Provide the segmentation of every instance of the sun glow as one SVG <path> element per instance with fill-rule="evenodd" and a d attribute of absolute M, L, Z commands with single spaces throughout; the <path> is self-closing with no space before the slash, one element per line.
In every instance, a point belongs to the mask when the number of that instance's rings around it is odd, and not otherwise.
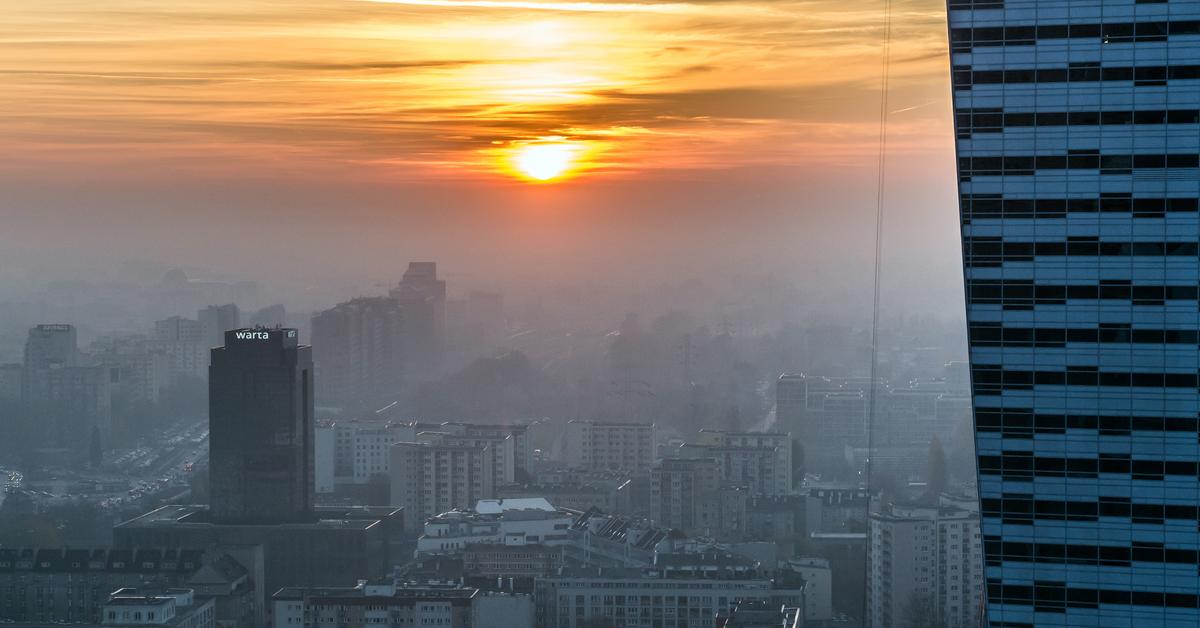
<path fill-rule="evenodd" d="M 565 143 L 541 143 L 524 145 L 517 149 L 513 157 L 513 163 L 517 171 L 524 176 L 534 180 L 546 182 L 560 177 L 567 173 L 575 164 L 579 151 L 579 147 L 573 144 Z"/>

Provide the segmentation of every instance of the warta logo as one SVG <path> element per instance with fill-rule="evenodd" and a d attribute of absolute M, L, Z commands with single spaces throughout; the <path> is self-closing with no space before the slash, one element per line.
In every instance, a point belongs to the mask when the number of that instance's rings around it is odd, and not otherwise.
<path fill-rule="evenodd" d="M 235 338 L 239 340 L 265 340 L 269 339 L 269 333 L 265 331 L 239 331 L 235 333 Z"/>

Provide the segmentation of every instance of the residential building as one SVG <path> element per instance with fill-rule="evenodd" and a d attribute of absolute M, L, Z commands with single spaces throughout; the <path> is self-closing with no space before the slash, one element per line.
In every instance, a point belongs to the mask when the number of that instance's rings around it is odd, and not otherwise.
<path fill-rule="evenodd" d="M 312 341 L 314 361 L 317 372 L 317 397 L 319 405 L 371 409 L 395 400 L 404 389 L 406 311 L 398 300 L 386 297 L 357 298 L 316 314 L 312 317 Z"/>
<path fill-rule="evenodd" d="M 210 553 L 200 549 L 164 549 L 160 547 L 138 547 L 125 549 L 93 549 L 33 548 L 0 549 L 0 623 L 41 624 L 66 623 L 100 624 L 108 621 L 103 614 L 112 592 L 130 587 L 186 588 L 196 590 L 219 605 L 224 612 L 216 612 L 215 617 L 224 627 L 247 628 L 254 626 L 254 596 L 248 570 L 219 547 Z M 222 573 L 224 586 L 217 586 L 209 572 Z"/>
<path fill-rule="evenodd" d="M 881 628 L 914 623 L 966 628 L 979 625 L 982 607 L 984 575 L 982 562 L 983 550 L 978 511 L 944 499 L 941 505 L 931 507 L 891 505 L 871 514 L 869 522 L 867 603 L 869 627 Z"/>
<path fill-rule="evenodd" d="M 761 575 L 753 562 L 733 555 L 708 553 L 691 555 L 657 555 L 655 565 L 647 567 L 565 567 L 559 573 L 536 580 L 537 628 L 583 628 L 590 619 L 610 618 L 629 628 L 696 628 L 712 626 L 718 613 L 729 613 L 739 602 L 755 600 L 794 607 L 803 604 L 803 583 L 799 581 L 774 581 Z"/>
<path fill-rule="evenodd" d="M 464 446 L 440 443 L 435 438 L 433 442 L 402 442 L 391 444 L 389 469 L 391 505 L 404 508 L 406 529 L 413 532 L 420 531 L 427 518 L 459 508 L 468 508 L 480 500 L 494 497 L 495 488 L 494 473 L 494 453 L 488 446 Z"/>
<path fill-rule="evenodd" d="M 661 460 L 650 472 L 650 517 L 657 525 L 700 534 L 718 536 L 738 533 L 744 529 L 747 493 L 738 487 L 731 487 L 721 479 L 719 463 L 713 459 L 667 459 Z"/>
<path fill-rule="evenodd" d="M 446 299 L 446 281 L 438 278 L 436 262 L 411 262 L 398 285 L 390 291 L 389 296 L 399 302 L 405 313 L 404 345 L 406 353 L 406 370 L 414 382 L 428 381 L 440 373 L 442 367 L 445 349 Z"/>
<path fill-rule="evenodd" d="M 198 321 L 175 316 L 162 320 L 156 321 L 154 331 L 149 341 L 148 350 L 166 356 L 167 382 L 172 385 L 191 380 L 207 380 L 211 346 L 206 342 Z"/>
<path fill-rule="evenodd" d="M 564 437 L 564 459 L 571 464 L 588 469 L 617 470 L 636 473 L 647 473 L 654 464 L 655 456 L 656 432 L 653 424 L 572 420 L 568 422 Z"/>
<path fill-rule="evenodd" d="M 1036 3 L 950 0 L 948 7 L 962 236 L 979 479 L 987 569 L 988 620 L 994 626 L 1065 625 L 1200 625 L 1200 577 L 1195 568 L 1200 543 L 1197 414 L 1200 407 L 1198 321 L 1200 157 L 1196 41 L 1200 2 L 1189 0 L 1153 3 L 1130 0 L 1093 3 L 1048 0 Z"/>
<path fill-rule="evenodd" d="M 710 458 L 717 461 L 721 479 L 730 485 L 746 488 L 750 495 L 784 495 L 791 492 L 793 487 L 792 442 L 787 433 L 738 432 L 703 429 L 693 438 L 684 443 L 677 451 L 680 458 Z"/>
<path fill-rule="evenodd" d="M 241 325 L 239 308 L 236 304 L 231 303 L 223 305 L 211 305 L 198 310 L 197 318 L 200 328 L 201 337 L 208 348 L 218 347 L 224 345 L 224 336 L 227 331 L 238 329 Z"/>

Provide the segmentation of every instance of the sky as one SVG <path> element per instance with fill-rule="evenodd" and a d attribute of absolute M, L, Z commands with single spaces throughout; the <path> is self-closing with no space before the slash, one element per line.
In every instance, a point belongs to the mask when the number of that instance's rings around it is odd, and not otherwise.
<path fill-rule="evenodd" d="M 47 275 L 102 274 L 124 262 L 163 262 L 285 282 L 328 281 L 356 287 L 398 275 L 407 259 L 436 259 L 451 267 L 484 275 L 610 276 L 625 281 L 756 268 L 794 269 L 819 281 L 845 278 L 845 267 L 863 271 L 872 249 L 879 120 L 883 4 L 821 0 L 579 1 L 525 0 L 0 0 L 0 281 L 34 281 Z M 895 1 L 889 95 L 885 253 L 891 289 L 918 302 L 961 297 L 944 8 L 942 0 Z M 518 165 L 530 146 L 563 145 L 571 163 L 562 176 L 535 182 Z"/>

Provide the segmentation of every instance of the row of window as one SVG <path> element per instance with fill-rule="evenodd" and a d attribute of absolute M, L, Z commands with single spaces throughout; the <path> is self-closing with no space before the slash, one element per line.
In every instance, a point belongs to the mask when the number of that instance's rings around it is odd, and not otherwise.
<path fill-rule="evenodd" d="M 1137 304 L 1162 304 L 1166 301 L 1196 301 L 1200 290 L 1196 285 L 1134 285 L 1128 281 L 1108 280 L 1095 284 L 1043 284 L 1025 280 L 992 280 L 972 279 L 967 281 L 967 298 L 970 305 L 993 304 L 1064 304 L 1069 300 L 1110 300 L 1131 301 Z M 989 262 L 984 262 L 968 257 L 965 264 L 969 267 L 987 266 Z M 1033 261 L 1033 255 L 1006 257 L 1003 261 Z"/>
<path fill-rule="evenodd" d="M 1039 171 L 1052 170 L 1100 170 L 1102 174 L 1129 174 L 1134 170 L 1200 168 L 1200 154 L 1195 153 L 1153 154 L 1100 154 L 1096 151 L 1071 151 L 1076 154 L 1059 155 L 959 157 L 959 177 L 988 176 L 1032 176 Z"/>
<path fill-rule="evenodd" d="M 1031 543 L 1004 541 L 999 537 L 988 536 L 984 541 L 984 553 L 990 557 L 989 566 L 999 565 L 1001 561 L 1018 562 L 1034 562 L 1054 564 L 1084 564 L 1129 567 L 1135 562 L 1179 564 L 1200 564 L 1200 554 L 1197 550 L 1166 548 L 1159 544 L 1144 544 L 1136 543 L 1132 546 L 1122 546 L 1043 543 Z"/>
<path fill-rule="evenodd" d="M 1192 35 L 1200 34 L 1200 21 L 1190 20 L 1173 21 L 1154 21 L 1103 23 L 1048 24 L 1013 26 L 966 28 L 951 28 L 950 33 L 952 52 L 970 52 L 973 47 L 982 47 L 1037 44 L 1039 40 L 1066 39 L 1084 39 L 1097 38 L 1106 43 L 1123 43 L 1149 41 L 1166 41 L 1169 36 Z"/>
<path fill-rule="evenodd" d="M 1007 435 L 1028 437 L 1034 434 L 1065 434 L 1067 429 L 1082 430 L 1095 430 L 1104 435 L 1127 435 L 1134 431 L 1158 433 L 1167 432 L 1200 432 L 1200 420 L 1194 417 L 1132 416 L 1110 416 L 1090 414 L 1060 414 L 1037 412 L 1025 409 L 976 408 L 975 413 L 976 432 L 990 433 L 997 432 Z"/>
<path fill-rule="evenodd" d="M 965 218 L 1060 218 L 1070 214 L 1082 214 L 1116 212 L 1130 212 L 1140 215 L 1160 217 L 1166 213 L 1197 212 L 1200 207 L 1200 201 L 1195 198 L 1133 198 L 1130 194 L 1106 195 L 1090 198 L 1055 198 L 1021 199 L 1004 198 L 1000 195 L 964 194 L 959 201 Z"/>
<path fill-rule="evenodd" d="M 1016 346 L 1039 347 L 1065 347 L 1067 343 L 1144 344 L 1160 345 L 1165 344 L 1196 345 L 1200 340 L 1200 333 L 1196 330 L 1166 329 L 1132 329 L 1127 326 L 1090 328 L 1005 327 L 997 324 L 970 323 L 969 328 L 969 338 L 972 346 Z"/>
<path fill-rule="evenodd" d="M 952 73 L 953 85 L 955 89 L 967 90 L 976 85 L 1000 84 L 1065 83 L 1083 83 L 1119 81 L 1131 81 L 1139 85 L 1165 85 L 1168 80 L 1186 80 L 1200 78 L 1200 65 L 1135 66 L 1101 67 L 1099 63 L 1074 63 L 1068 68 L 1015 69 L 993 70 L 974 70 L 969 66 L 954 66 Z"/>
<path fill-rule="evenodd" d="M 999 498 L 981 498 L 981 511 L 985 517 L 998 517 L 1014 523 L 1027 523 L 1035 519 L 1097 521 L 1099 517 L 1128 519 L 1162 525 L 1166 519 L 1193 523 L 1197 516 L 1197 507 L 1193 505 L 1170 504 L 1132 503 L 1130 499 L 1123 497 L 1103 496 L 1091 501 L 1039 500 L 1028 494 L 1014 494 L 1006 493 Z"/>
<path fill-rule="evenodd" d="M 1070 236 L 1064 241 L 1018 241 L 990 236 L 967 236 L 962 240 L 967 255 L 979 257 L 1032 256 L 1106 256 L 1110 257 L 1151 256 L 1157 257 L 1172 256 L 1195 257 L 1200 250 L 1200 244 L 1195 241 L 1102 241 L 1096 236 Z"/>
<path fill-rule="evenodd" d="M 1186 388 L 1195 389 L 1200 383 L 1200 375 L 1195 372 L 1143 372 L 1099 371 L 1096 367 L 1078 366 L 1068 366 L 1066 370 L 1037 370 L 1005 369 L 1000 365 L 979 364 L 972 367 L 973 384 L 976 396 L 1000 390 L 1029 390 L 1036 386 L 1085 386 L 1165 388 Z"/>
<path fill-rule="evenodd" d="M 1200 472 L 1197 461 L 1167 460 L 1131 460 L 1128 454 L 1102 454 L 1097 458 L 1084 458 L 1044 456 L 1036 456 L 1031 452 L 1009 452 L 999 455 L 978 455 L 979 475 L 998 475 L 1005 480 L 1023 481 L 1036 477 L 1067 477 L 1096 479 L 1101 474 L 1127 475 L 1136 480 L 1163 480 L 1166 476 L 1200 478 Z"/>
<path fill-rule="evenodd" d="M 1096 589 L 1077 587 L 1069 587 L 1060 582 L 1035 581 L 1034 586 L 1006 584 L 989 578 L 987 586 L 987 595 L 990 603 L 1032 605 L 1036 611 L 1059 612 L 1066 608 L 1099 608 L 1099 605 L 1142 606 L 1157 608 L 1200 608 L 1200 596 L 1189 593 L 1168 593 L 1160 591 L 1134 591 L 1114 589 Z"/>
<path fill-rule="evenodd" d="M 1188 124 L 1200 123 L 1200 109 L 1159 109 L 1153 110 L 1083 111 L 1006 112 L 1001 108 L 976 108 L 957 111 L 955 117 L 956 127 L 959 137 L 968 137 L 973 133 L 1000 133 L 1006 128 L 1021 128 L 1079 126 L 1116 126 L 1139 125 Z"/>

